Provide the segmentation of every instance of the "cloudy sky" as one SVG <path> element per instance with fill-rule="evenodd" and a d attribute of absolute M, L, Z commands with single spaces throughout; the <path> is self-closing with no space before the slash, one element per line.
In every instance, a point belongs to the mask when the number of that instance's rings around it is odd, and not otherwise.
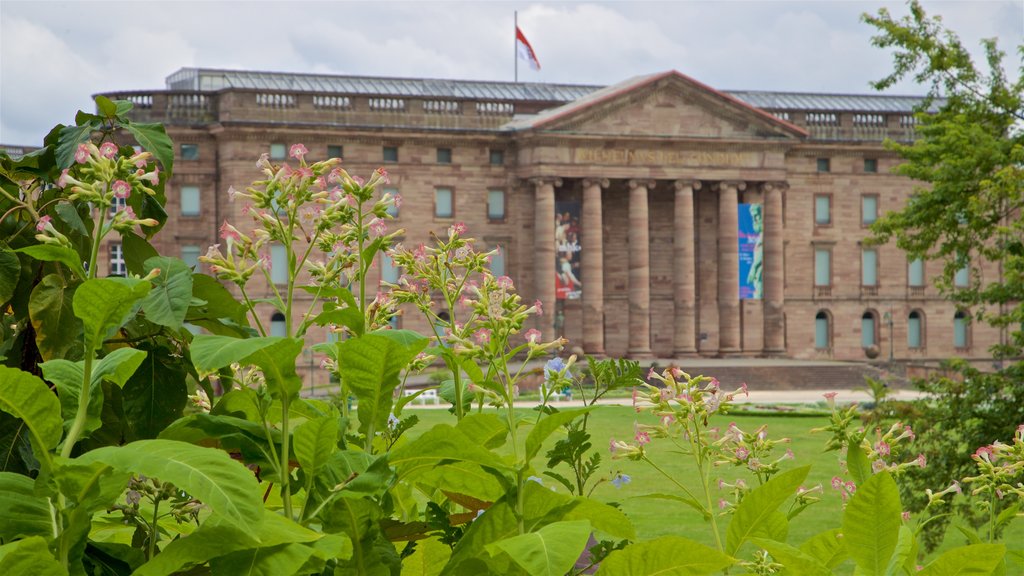
<path fill-rule="evenodd" d="M 869 44 L 873 29 L 859 21 L 860 14 L 884 7 L 901 16 L 908 12 L 903 2 L 858 1 L 494 2 L 397 2 L 173 1 L 69 2 L 1 0 L 0 5 L 0 144 L 37 145 L 53 124 L 70 122 L 78 109 L 92 110 L 90 95 L 101 91 L 164 88 L 164 78 L 182 66 L 407 77 L 513 80 L 513 12 L 518 10 L 519 24 L 536 51 L 543 68 L 537 73 L 520 64 L 520 81 L 610 84 L 638 74 L 675 69 L 717 88 L 860 93 L 870 92 L 868 82 L 884 76 L 891 66 L 890 54 Z M 1024 1 L 926 1 L 928 13 L 941 15 L 969 46 L 977 47 L 980 38 L 998 37 L 1013 69 L 1020 65 L 1015 49 L 1024 42 Z M 906 83 L 891 92 L 917 95 L 922 89 Z"/>

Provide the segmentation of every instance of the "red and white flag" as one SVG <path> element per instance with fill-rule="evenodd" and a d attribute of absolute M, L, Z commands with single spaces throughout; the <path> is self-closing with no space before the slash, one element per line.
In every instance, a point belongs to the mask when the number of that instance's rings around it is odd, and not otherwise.
<path fill-rule="evenodd" d="M 518 26 L 516 28 L 516 42 L 517 54 L 519 59 L 527 61 L 533 70 L 540 70 L 541 66 L 530 44 Z"/>

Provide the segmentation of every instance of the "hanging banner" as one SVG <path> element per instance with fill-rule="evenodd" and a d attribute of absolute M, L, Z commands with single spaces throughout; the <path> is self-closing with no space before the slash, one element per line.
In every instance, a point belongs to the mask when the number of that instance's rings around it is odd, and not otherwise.
<path fill-rule="evenodd" d="M 582 294 L 580 248 L 579 238 L 581 233 L 580 228 L 580 219 L 581 203 L 577 201 L 556 202 L 555 209 L 555 235 L 556 253 L 555 264 L 556 300 L 571 300 L 580 299 Z"/>
<path fill-rule="evenodd" d="M 762 280 L 763 272 L 763 208 L 761 204 L 738 204 L 738 230 L 739 296 L 741 300 L 748 299 L 762 299 L 763 284 Z"/>

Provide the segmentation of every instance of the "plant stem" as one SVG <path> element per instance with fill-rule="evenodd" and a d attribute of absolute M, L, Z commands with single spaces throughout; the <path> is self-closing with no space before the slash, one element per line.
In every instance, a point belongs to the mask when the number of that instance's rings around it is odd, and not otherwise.
<path fill-rule="evenodd" d="M 150 534 L 148 546 L 147 560 L 151 560 L 155 556 L 156 550 L 156 544 L 159 533 L 158 522 L 159 515 L 158 517 L 160 498 L 158 497 L 154 499 L 153 517 L 150 526 Z"/>
<path fill-rule="evenodd" d="M 705 469 L 705 454 L 703 448 L 700 444 L 699 430 L 695 430 L 695 434 L 688 434 L 693 452 L 697 465 L 700 479 L 705 496 L 706 509 L 708 513 L 716 543 L 719 551 L 724 552 L 724 548 L 719 531 L 717 523 L 717 518 L 714 512 L 714 506 L 709 485 L 710 473 L 710 466 Z"/>
<path fill-rule="evenodd" d="M 239 286 L 241 295 L 242 295 L 246 305 L 253 317 L 255 321 L 261 336 L 267 336 L 267 333 L 258 315 L 255 310 L 255 306 L 246 293 L 244 285 L 240 283 Z"/>

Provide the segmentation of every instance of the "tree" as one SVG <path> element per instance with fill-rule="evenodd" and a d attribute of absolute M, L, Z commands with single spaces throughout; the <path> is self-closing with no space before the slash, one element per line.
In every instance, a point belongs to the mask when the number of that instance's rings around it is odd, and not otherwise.
<path fill-rule="evenodd" d="M 936 282 L 942 294 L 973 320 L 1000 329 L 1000 343 L 992 348 L 995 372 L 984 371 L 956 359 L 947 363 L 953 377 L 934 377 L 918 385 L 934 397 L 918 406 L 920 440 L 929 452 L 929 466 L 905 485 L 905 502 L 920 509 L 925 503 L 924 488 L 940 489 L 973 471 L 971 455 L 977 447 L 1012 438 L 1015 427 L 1024 422 L 1024 329 L 1024 141 L 1024 64 L 1016 81 L 1009 80 L 1003 66 L 1005 55 L 993 39 L 983 40 L 985 68 L 977 66 L 955 33 L 944 28 L 940 17 L 929 17 L 916 0 L 911 1 L 909 15 L 895 20 L 884 7 L 875 15 L 864 14 L 863 20 L 879 31 L 871 41 L 876 47 L 894 49 L 892 73 L 872 85 L 882 91 L 908 77 L 930 89 L 916 116 L 918 139 L 911 144 L 886 143 L 905 160 L 895 171 L 922 183 L 904 209 L 881 218 L 873 227 L 875 242 L 893 241 L 911 257 L 943 262 L 943 272 Z M 946 522 L 930 524 L 930 548 L 938 544 Z M 970 272 L 968 286 L 957 286 L 955 274 L 964 267 Z M 958 511 L 975 525 L 979 522 L 974 509 L 965 504 Z M 1017 48 L 1024 62 L 1023 46 Z"/>

